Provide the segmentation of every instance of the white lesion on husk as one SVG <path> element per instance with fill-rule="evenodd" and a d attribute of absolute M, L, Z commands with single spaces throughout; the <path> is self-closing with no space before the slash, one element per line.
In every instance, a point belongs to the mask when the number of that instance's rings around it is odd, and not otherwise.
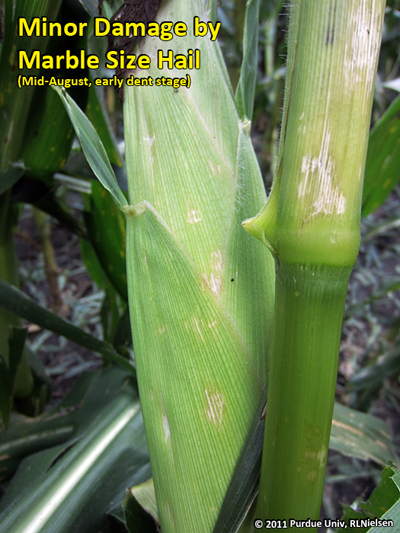
<path fill-rule="evenodd" d="M 304 155 L 302 159 L 301 170 L 302 179 L 298 188 L 298 198 L 304 198 L 306 202 L 310 205 L 309 214 L 304 221 L 307 221 L 320 214 L 325 215 L 344 214 L 346 207 L 346 200 L 340 186 L 335 184 L 336 172 L 334 160 L 330 153 L 330 144 L 331 134 L 329 128 L 325 126 L 322 142 L 321 150 L 318 156 L 308 155 Z"/>
<path fill-rule="evenodd" d="M 200 210 L 199 210 L 191 209 L 193 210 L 189 210 L 187 214 L 187 222 L 190 224 L 196 224 L 202 221 L 202 218 Z"/>
<path fill-rule="evenodd" d="M 171 435 L 170 425 L 166 411 L 163 399 L 160 393 L 161 407 L 161 413 L 162 431 L 164 444 L 167 446 L 172 464 L 174 464 L 174 458 L 172 446 Z"/>
<path fill-rule="evenodd" d="M 220 250 L 211 252 L 210 267 L 210 272 L 209 277 L 205 272 L 202 276 L 207 285 L 215 296 L 219 297 L 221 292 L 222 284 L 221 272 L 222 272 L 224 267 L 222 254 Z"/>
<path fill-rule="evenodd" d="M 150 137 L 149 133 L 148 132 L 147 136 L 143 137 L 143 139 L 148 145 L 149 152 L 150 158 L 149 157 L 150 163 L 151 173 L 152 179 L 152 183 L 153 187 L 155 186 L 154 171 L 154 158 L 152 150 L 152 147 L 155 141 L 155 133 Z"/>
<path fill-rule="evenodd" d="M 204 342 L 204 338 L 201 331 L 199 323 L 196 317 L 193 316 L 192 319 L 194 323 L 198 333 L 202 342 Z"/>
<path fill-rule="evenodd" d="M 208 420 L 216 426 L 219 427 L 222 423 L 223 419 L 224 405 L 225 403 L 223 395 L 217 391 L 205 389 L 205 393 L 207 401 L 207 406 L 206 415 Z"/>
<path fill-rule="evenodd" d="M 187 223 L 192 224 L 196 224 L 203 221 L 202 220 L 203 216 L 201 210 L 196 207 L 193 207 L 192 201 L 188 199 L 184 202 L 186 203 L 187 217 Z"/>
<path fill-rule="evenodd" d="M 211 253 L 211 270 L 221 272 L 223 269 L 223 261 L 222 254 L 220 250 L 218 250 Z"/>
<path fill-rule="evenodd" d="M 162 419 L 163 423 L 164 439 L 165 443 L 167 443 L 169 442 L 171 437 L 170 432 L 169 424 L 167 416 L 164 414 L 163 413 Z"/>

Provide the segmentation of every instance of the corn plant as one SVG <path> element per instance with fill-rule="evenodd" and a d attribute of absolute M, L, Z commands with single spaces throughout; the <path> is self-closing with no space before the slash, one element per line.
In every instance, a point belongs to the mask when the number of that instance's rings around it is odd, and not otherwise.
<path fill-rule="evenodd" d="M 201 43 L 188 36 L 184 46 L 201 46 L 203 69 L 192 73 L 192 90 L 162 91 L 126 87 L 124 112 L 129 204 L 109 176 L 106 183 L 127 217 L 127 261 L 130 308 L 138 379 L 152 463 L 160 520 L 164 531 L 211 530 L 265 383 L 270 340 L 273 269 L 270 256 L 245 235 L 239 224 L 263 198 L 261 180 L 249 139 L 245 96 L 252 92 L 245 70 L 238 86 L 237 101 L 242 120 L 238 117 L 217 46 L 203 39 Z M 311 2 L 292 4 L 286 97 L 276 182 L 263 212 L 244 226 L 268 246 L 278 265 L 269 399 L 258 513 L 267 518 L 318 517 L 332 414 L 341 321 L 349 276 L 357 255 L 363 168 L 384 3 L 323 4 Z M 180 3 L 162 5 L 157 20 L 169 20 L 176 10 L 187 24 L 202 9 L 201 2 Z M 316 41 L 321 53 L 312 59 L 312 83 L 300 73 L 308 70 Z M 140 49 L 151 57 L 156 54 L 155 45 L 148 39 Z M 262 330 L 248 317 L 261 315 Z M 210 102 L 203 95 L 212 93 L 216 98 Z M 325 316 L 316 332 L 318 316 Z M 158 44 L 165 52 L 170 44 Z M 82 142 L 87 134 L 79 128 Z"/>
<path fill-rule="evenodd" d="M 189 36 L 174 42 L 175 54 L 199 47 L 202 59 L 201 70 L 191 71 L 191 88 L 124 87 L 124 114 L 128 199 L 118 186 L 110 162 L 96 131 L 68 94 L 58 90 L 93 171 L 112 196 L 126 219 L 126 257 L 129 305 L 136 369 L 107 343 L 94 339 L 28 301 L 22 294 L 0 282 L 6 308 L 76 340 L 137 376 L 152 468 L 158 520 L 163 532 L 203 531 L 237 531 L 257 491 L 258 458 L 265 414 L 265 386 L 269 378 L 264 451 L 259 498 L 241 531 L 254 531 L 254 518 L 282 520 L 318 518 L 331 425 L 341 324 L 348 279 L 358 251 L 362 180 L 384 4 L 381 0 L 292 1 L 284 114 L 275 182 L 267 203 L 259 167 L 250 140 L 257 49 L 258 1 L 248 1 L 244 26 L 244 57 L 237 92 L 233 94 L 219 47 L 207 37 L 195 38 L 190 30 L 194 16 L 208 20 L 203 0 L 162 2 L 156 20 L 183 20 L 189 28 Z M 70 473 L 81 469 L 76 455 L 89 453 L 116 425 L 100 423 L 48 475 L 37 496 L 25 492 L 18 505 L 1 515 L 8 532 L 27 530 L 33 522 L 37 532 L 74 527 L 66 512 L 79 504 L 72 490 Z M 111 260 L 101 243 L 101 233 L 112 225 L 98 218 L 105 192 L 93 185 L 87 221 L 96 236 L 94 248 L 106 272 Z M 366 421 L 353 412 L 335 408 L 336 427 L 352 429 L 366 440 Z M 382 441 L 384 450 L 365 453 L 381 462 L 392 458 L 383 427 L 371 432 L 371 442 Z M 129 411 L 136 416 L 137 402 L 122 400 L 103 412 L 108 421 Z M 148 38 L 137 45 L 152 58 L 172 45 Z M 57 483 L 59 517 L 52 509 L 52 485 L 59 472 L 64 472 L 69 494 Z M 121 267 L 109 279 L 123 298 L 127 289 Z M 121 224 L 114 212 L 115 243 L 123 247 Z M 153 65 L 149 71 L 135 72 L 136 77 L 161 75 Z M 151 482 L 132 491 L 136 495 L 152 492 Z M 141 531 L 130 519 L 127 512 L 126 521 L 132 531 Z M 182 76 L 182 71 L 163 71 L 164 76 Z M 353 447 L 365 451 L 367 445 L 359 439 Z M 233 525 L 227 525 L 229 516 L 236 513 Z M 216 2 L 211 2 L 211 16 L 215 16 Z M 251 471 L 250 485 L 242 482 Z M 35 515 L 47 517 L 41 524 Z M 236 496 L 229 501 L 233 485 Z M 144 480 L 133 476 L 134 484 Z"/>

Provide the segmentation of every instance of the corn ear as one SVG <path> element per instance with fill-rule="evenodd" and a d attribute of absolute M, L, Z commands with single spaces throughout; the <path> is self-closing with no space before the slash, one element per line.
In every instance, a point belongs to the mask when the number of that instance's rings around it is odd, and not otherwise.
<path fill-rule="evenodd" d="M 247 235 L 239 223 L 254 209 L 259 209 L 266 198 L 261 177 L 249 137 L 250 122 L 240 122 L 219 47 L 207 37 L 193 37 L 193 16 L 207 21 L 202 2 L 177 0 L 161 6 L 157 20 L 185 21 L 189 36 L 175 40 L 173 52 L 187 54 L 188 49 L 201 49 L 201 69 L 192 71 L 168 70 L 161 72 L 153 65 L 146 72 L 135 72 L 135 77 L 180 77 L 190 73 L 191 89 L 166 87 L 125 87 L 125 139 L 130 207 L 124 207 L 127 218 L 127 267 L 131 322 L 140 393 L 149 446 L 162 531 L 211 531 L 266 382 L 269 334 L 273 300 L 273 265 L 270 255 Z M 149 39 L 140 45 L 140 52 L 155 58 L 160 48 L 165 56 L 171 44 Z"/>

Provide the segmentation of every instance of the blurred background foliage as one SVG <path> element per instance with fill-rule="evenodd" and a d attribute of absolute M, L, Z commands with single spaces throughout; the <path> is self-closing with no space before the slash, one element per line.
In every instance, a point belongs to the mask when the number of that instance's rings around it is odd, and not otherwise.
<path fill-rule="evenodd" d="M 154 531 L 156 526 L 139 509 L 132 494 L 124 501 L 126 488 L 145 482 L 151 475 L 136 389 L 133 349 L 128 315 L 125 261 L 125 224 L 109 193 L 98 183 L 85 160 L 71 124 L 57 94 L 48 87 L 16 89 L 15 49 L 39 49 L 52 53 L 83 48 L 104 58 L 106 41 L 92 36 L 92 17 L 97 14 L 97 0 L 1 0 L 0 5 L 1 26 L 0 131 L 0 407 L 2 423 L 0 434 L 0 476 L 4 496 L 0 503 L 0 532 L 23 531 L 25 526 L 17 516 L 39 508 L 29 495 L 33 489 L 46 497 L 46 490 L 63 471 L 66 476 L 79 470 L 79 459 L 101 444 L 103 448 L 83 477 L 74 480 L 81 488 L 73 497 L 64 499 L 57 514 L 50 518 L 44 531 Z M 344 324 L 336 400 L 346 406 L 377 416 L 388 423 L 387 459 L 396 459 L 400 444 L 400 267 L 399 263 L 400 189 L 400 0 L 388 0 L 376 86 L 364 190 L 361 253 L 350 284 Z M 257 75 L 251 136 L 268 191 L 272 182 L 277 151 L 285 74 L 287 8 L 284 0 L 260 0 Z M 113 88 L 98 89 L 93 86 L 72 88 L 69 92 L 91 120 L 101 138 L 122 189 L 126 190 L 121 102 Z M 382 461 L 347 457 L 336 451 L 329 456 L 323 512 L 332 519 L 341 516 L 340 499 L 348 504 L 361 495 L 367 497 L 380 478 Z M 242 60 L 246 0 L 222 0 L 217 9 L 222 26 L 219 39 L 233 88 L 238 84 Z M 49 20 L 89 22 L 89 33 L 83 39 L 38 39 L 16 37 L 17 17 L 47 16 Z M 122 1 L 102 2 L 103 16 L 111 17 Z M 74 77 L 107 76 L 114 74 L 101 68 L 96 73 L 75 72 Z M 102 420 L 122 420 L 112 437 Z M 64 77 L 65 73 L 44 71 L 31 74 Z M 126 460 L 129 465 L 124 473 L 114 466 Z M 135 440 L 127 439 L 127 427 L 135 431 Z M 85 493 L 85 513 L 79 504 Z M 362 438 L 366 427 L 359 421 Z M 345 453 L 343 443 L 334 448 Z M 8 511 L 13 502 L 15 513 Z"/>

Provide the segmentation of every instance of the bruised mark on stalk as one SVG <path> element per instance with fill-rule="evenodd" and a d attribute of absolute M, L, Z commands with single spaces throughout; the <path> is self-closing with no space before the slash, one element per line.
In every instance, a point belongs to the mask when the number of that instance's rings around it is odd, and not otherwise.
<path fill-rule="evenodd" d="M 326 32 L 325 43 L 326 46 L 333 45 L 334 41 L 335 34 L 336 14 L 336 7 L 337 9 L 336 2 L 333 7 L 333 9 L 331 5 L 330 10 L 330 19 L 328 23 L 328 27 Z"/>
<path fill-rule="evenodd" d="M 334 186 L 334 180 L 336 171 L 334 161 L 329 152 L 331 133 L 326 125 L 324 132 L 321 149 L 319 154 L 316 158 L 310 154 L 303 156 L 301 168 L 301 173 L 304 177 L 299 186 L 298 191 L 298 198 L 314 198 L 310 214 L 305 221 L 306 222 L 311 218 L 319 214 L 328 215 L 345 213 L 346 204 L 346 200 L 339 186 Z"/>
<path fill-rule="evenodd" d="M 317 476 L 317 471 L 315 470 L 311 470 L 307 475 L 307 482 L 311 484 L 312 483 L 313 483 Z"/>
<path fill-rule="evenodd" d="M 317 455 L 317 458 L 319 462 L 320 467 L 323 468 L 325 465 L 326 452 L 327 453 L 326 447 L 323 446 L 320 451 Z"/>
<path fill-rule="evenodd" d="M 358 10 L 354 10 L 350 22 L 350 38 L 346 41 L 344 62 L 346 82 L 351 91 L 357 83 L 363 83 L 365 79 L 373 79 L 375 68 L 375 61 L 380 45 L 380 32 L 382 12 L 379 10 L 370 10 L 364 2 L 359 4 Z M 374 90 L 374 85 L 370 84 L 370 90 Z M 371 20 L 371 15 L 375 16 L 376 20 Z"/>
<path fill-rule="evenodd" d="M 214 391 L 205 389 L 205 393 L 207 400 L 207 408 L 206 415 L 208 420 L 218 427 L 222 424 L 224 407 L 224 398 L 218 391 Z"/>

